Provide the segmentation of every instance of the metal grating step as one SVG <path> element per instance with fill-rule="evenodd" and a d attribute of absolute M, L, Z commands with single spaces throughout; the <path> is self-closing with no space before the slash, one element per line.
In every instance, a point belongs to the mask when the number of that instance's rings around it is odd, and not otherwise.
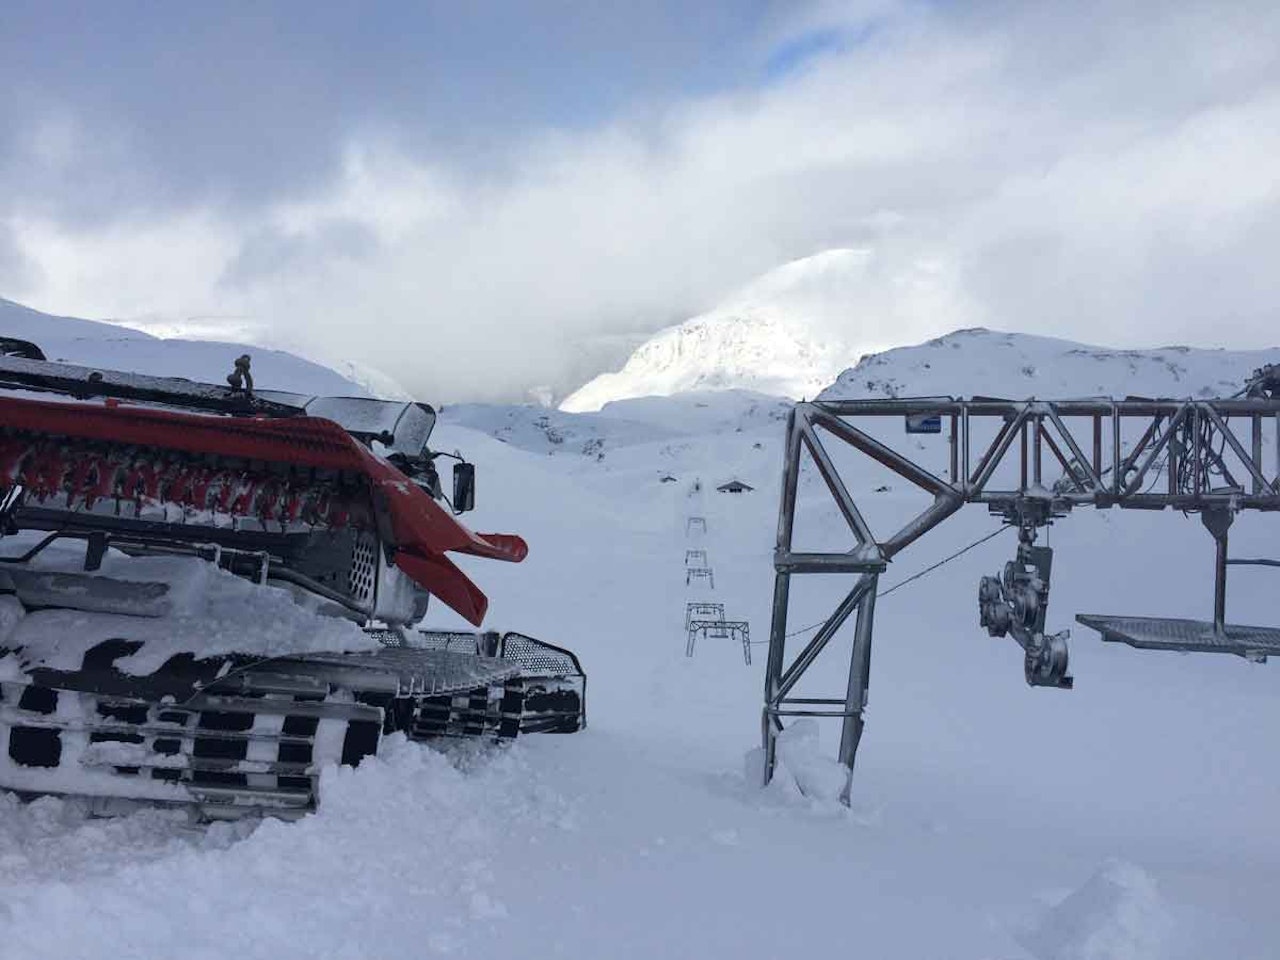
<path fill-rule="evenodd" d="M 201 806 L 202 813 L 212 819 L 233 819 L 253 810 L 267 810 L 277 816 L 300 815 L 310 811 L 313 799 L 310 790 L 299 790 L 223 787 L 208 785 L 191 785 L 187 788 Z"/>
<path fill-rule="evenodd" d="M 1076 621 L 1100 632 L 1104 641 L 1125 643 L 1136 648 L 1193 652 L 1228 653 L 1263 662 L 1267 657 L 1280 655 L 1280 628 L 1227 624 L 1222 633 L 1217 633 L 1212 622 L 1184 619 L 1079 614 Z"/>
<path fill-rule="evenodd" d="M 380 690 L 396 696 L 434 696 L 464 692 L 493 683 L 502 683 L 516 678 L 520 672 L 519 665 L 496 658 L 481 657 L 474 653 L 401 647 L 385 647 L 374 651 L 351 653 L 311 653 L 295 661 L 312 675 L 321 676 L 333 683 L 366 691 Z M 290 661 L 283 659 L 272 664 L 272 670 L 283 670 Z"/>

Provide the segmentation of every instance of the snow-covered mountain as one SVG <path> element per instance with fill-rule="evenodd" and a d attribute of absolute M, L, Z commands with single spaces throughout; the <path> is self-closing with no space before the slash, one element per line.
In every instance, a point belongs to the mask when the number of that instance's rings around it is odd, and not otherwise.
<path fill-rule="evenodd" d="M 638 349 L 619 372 L 601 374 L 565 399 L 559 409 L 569 412 L 591 412 L 614 400 L 651 395 L 664 396 L 689 391 L 739 388 L 788 397 L 812 396 L 835 376 L 852 358 L 845 349 L 811 335 L 802 325 L 776 317 L 763 318 L 729 315 L 699 317 L 660 332 Z"/>
<path fill-rule="evenodd" d="M 819 399 L 852 399 L 890 397 L 983 395 L 1017 399 L 1103 396 L 1190 397 L 1230 396 L 1239 390 L 1250 373 L 1264 364 L 1280 362 L 1280 348 L 1253 350 L 1200 349 L 1176 346 L 1142 350 L 1122 350 L 1091 346 L 1054 338 L 976 328 L 956 331 L 918 345 L 898 348 L 865 356 L 819 395 Z"/>
<path fill-rule="evenodd" d="M 346 377 L 333 370 L 284 351 L 230 342 L 163 338 L 138 330 L 103 322 L 46 314 L 0 297 L 0 335 L 36 342 L 50 359 L 112 369 L 220 383 L 231 370 L 235 358 L 245 352 L 251 354 L 255 382 L 259 387 L 316 395 L 351 396 L 381 395 L 386 384 L 372 377 Z"/>
<path fill-rule="evenodd" d="M 946 395 L 1055 398 L 1099 396 L 1199 397 L 1233 395 L 1255 368 L 1280 361 L 1280 348 L 1251 351 L 1170 347 L 1146 350 L 1119 350 L 1085 345 L 1061 339 L 980 329 L 963 329 L 919 344 L 866 355 L 824 389 L 809 394 L 824 400 Z M 753 485 L 773 474 L 777 464 L 752 455 L 739 460 L 731 440 L 744 434 L 753 439 L 780 437 L 791 399 L 734 389 L 693 391 L 609 401 L 596 412 L 578 413 L 531 405 L 456 404 L 442 409 L 440 423 L 478 431 L 524 451 L 564 458 L 585 458 L 612 470 L 623 456 L 649 445 L 655 449 L 654 470 L 683 477 L 705 473 L 727 479 L 739 469 Z M 710 436 L 724 453 L 725 466 L 717 471 L 689 467 L 684 449 L 706 448 Z"/>
<path fill-rule="evenodd" d="M 608 401 L 650 395 L 668 395 L 685 391 L 735 388 L 794 398 L 813 395 L 862 354 L 882 344 L 885 329 L 900 337 L 921 329 L 922 318 L 928 317 L 930 326 L 947 317 L 947 299 L 939 294 L 945 281 L 921 263 L 908 275 L 884 276 L 884 267 L 870 250 L 835 249 L 787 263 L 759 277 L 713 310 L 658 332 L 634 352 L 620 371 L 601 374 L 565 399 L 560 409 L 571 412 L 598 410 Z"/>
<path fill-rule="evenodd" d="M 559 408 L 566 412 L 594 412 L 613 400 L 735 388 L 794 399 L 805 397 L 997 394 L 1016 396 L 1136 395 L 1207 396 L 1233 393 L 1247 374 L 1261 364 L 1280 361 L 1280 350 L 1215 350 L 1173 346 L 1141 350 L 1104 348 L 1039 336 L 965 328 L 916 346 L 875 351 L 888 339 L 899 342 L 927 334 L 939 321 L 961 324 L 964 311 L 949 294 L 946 275 L 920 263 L 905 274 L 889 275 L 871 250 L 836 249 L 791 262 L 768 272 L 711 311 L 662 330 L 638 347 L 619 371 L 601 374 L 564 399 Z"/>

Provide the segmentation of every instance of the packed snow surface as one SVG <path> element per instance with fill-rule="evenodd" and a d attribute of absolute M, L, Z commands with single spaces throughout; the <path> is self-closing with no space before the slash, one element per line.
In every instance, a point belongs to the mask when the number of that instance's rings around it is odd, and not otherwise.
<path fill-rule="evenodd" d="M 780 774 L 766 791 L 755 782 L 764 645 L 745 664 L 741 645 L 708 637 L 686 658 L 685 602 L 717 600 L 761 642 L 768 631 L 784 406 L 752 396 L 708 395 L 647 401 L 571 422 L 579 433 L 556 444 L 528 410 L 445 410 L 435 440 L 477 463 L 479 503 L 472 526 L 523 533 L 532 551 L 521 565 L 461 559 L 492 599 L 490 621 L 575 649 L 588 672 L 589 729 L 571 737 L 528 737 L 508 746 L 434 749 L 396 740 L 359 768 L 326 771 L 320 812 L 299 822 L 200 826 L 155 809 L 112 820 L 92 820 L 75 800 L 0 798 L 0 956 L 30 958 L 305 958 L 458 957 L 759 958 L 823 956 L 980 960 L 1271 960 L 1280 941 L 1280 835 L 1272 825 L 1280 797 L 1278 668 L 1229 657 L 1151 653 L 1103 643 L 1081 628 L 1071 637 L 1073 692 L 1027 688 L 1018 647 L 977 627 L 976 580 L 1011 558 L 1016 539 L 1007 532 L 878 602 L 870 699 L 850 810 L 839 806 L 833 722 L 795 723 L 782 744 Z M 1077 611 L 1205 617 L 1212 608 L 1211 541 L 1196 521 L 1177 514 L 1080 510 L 1049 530 L 1055 558 L 1049 625 L 1060 630 Z M 878 371 L 911 391 L 1006 395 L 1093 392 L 1031 389 L 989 365 L 1000 346 L 970 335 L 958 348 L 918 348 L 961 358 L 977 380 L 915 385 L 911 356 Z M 883 581 L 892 586 L 993 530 L 994 520 L 969 507 L 895 558 Z M 1274 570 L 1233 568 L 1228 613 L 1234 623 L 1275 623 Z M 793 585 L 793 652 L 850 586 L 834 576 Z M 850 462 L 848 483 L 874 525 L 911 506 L 908 490 Z M 840 516 L 819 482 L 801 484 L 800 542 L 830 547 L 839 542 Z M 800 695 L 843 695 L 850 637 L 839 634 Z M 1243 514 L 1232 529 L 1233 554 L 1275 556 L 1277 519 Z M 685 550 L 706 550 L 716 586 L 685 585 Z M 732 474 L 757 490 L 717 495 L 711 483 Z M 1256 363 L 1251 359 L 1213 376 L 1238 383 Z M 431 625 L 459 624 L 439 609 Z"/>

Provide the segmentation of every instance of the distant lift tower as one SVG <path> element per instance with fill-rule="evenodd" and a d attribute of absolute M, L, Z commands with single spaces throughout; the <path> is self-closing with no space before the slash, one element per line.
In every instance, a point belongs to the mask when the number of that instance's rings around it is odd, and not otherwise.
<path fill-rule="evenodd" d="M 1225 608 L 1227 566 L 1238 562 L 1280 565 L 1273 560 L 1228 559 L 1227 531 L 1239 511 L 1280 511 L 1280 368 L 1260 369 L 1237 398 L 1206 400 L 1095 399 L 1058 401 L 936 398 L 798 403 L 788 419 L 783 482 L 775 554 L 775 584 L 763 709 L 764 783 L 775 773 L 777 737 L 786 718 L 800 716 L 836 717 L 843 723 L 838 759 L 849 771 L 842 798 L 847 804 L 856 751 L 863 729 L 878 578 L 895 556 L 968 503 L 982 504 L 1020 532 L 1017 552 L 1000 577 L 982 577 L 979 593 L 980 624 L 994 636 L 1012 635 L 1024 652 L 1024 674 L 1029 685 L 1070 688 L 1066 634 L 1044 632 L 1052 550 L 1034 543 L 1039 530 L 1077 506 L 1154 510 L 1168 508 L 1197 513 L 1216 543 L 1214 612 L 1212 621 L 1082 614 L 1078 621 L 1099 630 L 1103 638 L 1141 648 L 1235 653 L 1258 661 L 1280 653 L 1280 629 L 1227 624 Z M 929 505 L 887 537 L 875 536 L 825 446 L 833 440 L 886 467 L 930 496 Z M 857 544 L 846 552 L 803 552 L 792 545 L 803 458 L 824 482 Z M 843 574 L 854 578 L 848 593 L 789 662 L 786 647 L 793 576 Z M 839 629 L 856 612 L 852 657 L 844 697 L 795 697 L 792 691 Z M 943 470 L 932 471 L 885 439 L 894 420 L 905 423 L 907 434 L 941 434 Z M 1264 462 L 1264 432 L 1274 432 L 1275 456 Z"/>
<path fill-rule="evenodd" d="M 711 589 L 715 589 L 714 573 L 711 567 L 686 567 L 686 586 L 690 585 L 695 581 L 701 581 L 707 583 Z"/>

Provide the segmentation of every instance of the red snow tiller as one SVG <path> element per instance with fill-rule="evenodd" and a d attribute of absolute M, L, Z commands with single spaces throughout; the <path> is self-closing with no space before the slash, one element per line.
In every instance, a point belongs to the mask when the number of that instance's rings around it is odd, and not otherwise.
<path fill-rule="evenodd" d="M 0 787 L 22 793 L 86 796 L 101 813 L 130 808 L 137 802 L 190 805 L 200 816 L 299 815 L 315 808 L 320 770 L 329 763 L 358 764 L 394 732 L 415 740 L 445 737 L 504 739 L 531 732 L 575 733 L 585 725 L 585 676 L 573 653 L 517 633 L 418 630 L 432 595 L 479 629 L 488 599 L 448 556 L 455 553 L 519 563 L 528 549 L 518 535 L 474 533 L 454 518 L 474 506 L 474 465 L 427 447 L 436 413 L 425 404 L 254 391 L 248 356 L 239 358 L 225 386 L 50 363 L 35 344 L 0 337 Z M 435 460 L 454 458 L 452 498 L 443 494 Z"/>

